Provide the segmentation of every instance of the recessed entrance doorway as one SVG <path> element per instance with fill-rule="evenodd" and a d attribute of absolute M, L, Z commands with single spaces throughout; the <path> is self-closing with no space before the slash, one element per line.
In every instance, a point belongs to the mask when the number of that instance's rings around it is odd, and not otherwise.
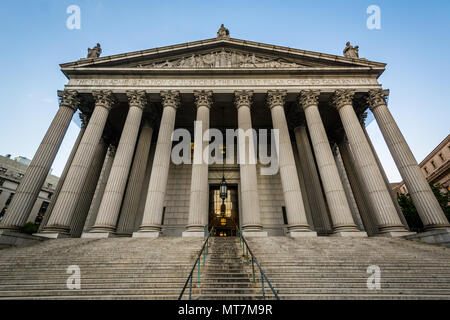
<path fill-rule="evenodd" d="M 229 185 L 227 187 L 227 197 L 224 202 L 225 206 L 222 206 L 223 203 L 220 197 L 219 185 L 210 185 L 209 208 L 209 229 L 214 228 L 214 236 L 225 237 L 236 236 L 236 226 L 239 226 L 238 195 L 238 190 L 237 186 Z"/>

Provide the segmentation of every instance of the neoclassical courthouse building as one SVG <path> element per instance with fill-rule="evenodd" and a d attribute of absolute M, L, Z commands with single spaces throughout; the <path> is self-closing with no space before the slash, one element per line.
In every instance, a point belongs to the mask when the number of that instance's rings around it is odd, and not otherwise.
<path fill-rule="evenodd" d="M 377 236 L 398 237 L 411 235 L 364 126 L 367 108 L 371 110 L 429 235 L 449 235 L 449 224 L 388 108 L 386 98 L 388 93 L 377 80 L 387 65 L 358 57 L 358 48 L 347 44 L 343 57 L 231 38 L 227 29 L 222 26 L 215 38 L 140 51 L 100 57 L 100 45 L 90 50 L 87 58 L 60 65 L 69 82 L 59 94 L 60 106 L 19 187 L 0 226 L 0 240 L 6 243 L 32 238 L 21 233 L 75 112 L 79 110 L 82 126 L 37 236 L 51 238 L 69 237 L 98 238 L 114 237 L 203 236 L 205 226 L 216 227 L 216 235 L 234 236 L 234 225 L 238 225 L 246 236 Z M 261 175 L 262 164 L 175 164 L 171 159 L 173 130 L 179 128 L 187 129 L 192 135 L 192 149 L 201 148 L 206 142 L 194 140 L 194 121 L 202 121 L 203 129 L 279 129 L 279 171 L 274 175 Z M 227 187 L 226 210 L 222 212 L 219 188 L 224 176 Z M 256 143 L 250 135 L 245 144 Z"/>

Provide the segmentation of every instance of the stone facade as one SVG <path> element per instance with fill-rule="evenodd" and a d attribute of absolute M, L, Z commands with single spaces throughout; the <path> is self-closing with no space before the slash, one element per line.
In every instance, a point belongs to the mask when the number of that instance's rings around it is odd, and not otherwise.
<path fill-rule="evenodd" d="M 78 237 L 94 238 L 124 236 L 143 237 L 176 236 L 203 237 L 205 227 L 215 227 L 218 235 L 233 235 L 235 224 L 249 237 L 280 236 L 302 237 L 329 236 L 405 236 L 411 233 L 399 212 L 364 127 L 364 111 L 371 108 L 406 183 L 415 190 L 414 200 L 427 229 L 448 232 L 449 223 L 430 195 L 430 191 L 410 150 L 388 110 L 381 84 L 377 80 L 385 69 L 385 64 L 347 55 L 342 57 L 230 38 L 228 30 L 220 28 L 217 38 L 106 57 L 92 57 L 60 65 L 69 82 L 60 93 L 61 105 L 32 163 L 36 170 L 30 173 L 12 210 L 0 225 L 0 236 L 19 230 L 44 170 L 53 162 L 54 152 L 63 137 L 74 110 L 79 109 L 87 118 L 64 171 L 64 178 L 45 225 L 36 236 L 49 238 Z M 262 140 L 262 129 L 276 130 L 279 140 L 269 144 L 277 155 L 278 170 L 269 175 L 263 174 L 268 164 L 252 163 L 248 153 L 238 163 L 212 164 L 196 163 L 196 157 L 208 144 L 201 135 L 208 127 L 224 132 L 230 129 L 255 130 L 255 135 L 237 136 L 237 140 L 247 151 Z M 192 163 L 176 163 L 172 158 L 175 129 L 182 129 L 191 136 Z M 237 156 L 237 146 L 229 147 L 228 140 L 220 145 L 223 154 Z M 224 199 L 219 199 L 219 186 L 224 177 L 229 190 Z M 202 121 L 202 131 L 197 131 L 194 121 Z"/>

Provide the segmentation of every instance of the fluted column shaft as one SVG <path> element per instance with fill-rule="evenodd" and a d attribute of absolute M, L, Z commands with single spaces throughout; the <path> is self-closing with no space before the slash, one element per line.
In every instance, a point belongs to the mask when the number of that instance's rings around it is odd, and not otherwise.
<path fill-rule="evenodd" d="M 58 110 L 31 162 L 24 176 L 19 185 L 6 214 L 0 224 L 0 229 L 20 230 L 25 224 L 42 187 L 49 172 L 52 164 L 67 130 L 74 113 L 77 109 L 79 105 L 79 100 L 77 97 L 77 92 L 69 90 L 60 93 L 61 102 Z"/>
<path fill-rule="evenodd" d="M 122 206 L 117 229 L 118 234 L 130 235 L 134 230 L 136 217 L 139 205 L 143 183 L 145 175 L 146 167 L 149 155 L 153 132 L 153 128 L 148 121 L 144 121 L 138 141 L 132 167 L 130 173 L 126 190 Z"/>
<path fill-rule="evenodd" d="M 368 143 L 352 105 L 354 92 L 350 90 L 337 90 L 333 98 L 333 102 L 338 110 L 345 131 L 354 156 L 355 165 L 359 167 L 362 181 L 366 185 L 369 199 L 375 212 L 380 234 L 390 235 L 394 236 L 398 233 L 403 233 L 407 231 L 401 222 L 398 216 L 395 208 L 377 165 L 376 161 Z"/>
<path fill-rule="evenodd" d="M 204 226 L 208 224 L 209 191 L 208 178 L 208 164 L 203 159 L 203 152 L 208 146 L 208 141 L 203 141 L 203 134 L 209 129 L 210 119 L 210 110 L 212 103 L 213 91 L 194 91 L 195 102 L 197 107 L 197 123 L 200 123 L 202 127 L 202 131 L 198 132 L 196 127 L 194 137 L 194 162 L 192 168 L 190 198 L 188 223 L 186 232 L 197 232 L 200 236 L 204 230 Z M 199 161 L 201 163 L 195 163 Z"/>
<path fill-rule="evenodd" d="M 96 187 L 93 198 L 91 202 L 86 220 L 84 224 L 83 232 L 89 232 L 94 224 L 95 222 L 107 182 L 112 166 L 116 149 L 115 145 L 109 145 L 108 150 L 104 159 L 100 175 L 97 182 Z"/>
<path fill-rule="evenodd" d="M 413 154 L 395 121 L 387 106 L 383 92 L 380 90 L 371 90 L 369 93 L 369 104 L 389 149 L 400 173 L 407 187 L 408 191 L 419 214 L 426 230 L 446 228 L 450 227 L 449 223 L 420 168 Z"/>
<path fill-rule="evenodd" d="M 94 111 L 76 153 L 56 203 L 52 214 L 46 227 L 44 228 L 43 233 L 54 233 L 69 234 L 70 224 L 73 215 L 91 164 L 93 158 L 104 129 L 113 101 L 113 96 L 111 91 L 94 91 L 93 94 L 96 100 Z"/>
<path fill-rule="evenodd" d="M 115 231 L 128 176 L 132 161 L 138 134 L 142 117 L 143 109 L 146 103 L 144 91 L 129 91 L 127 93 L 129 100 L 129 109 L 125 123 L 108 180 L 103 197 L 95 223 L 90 232 L 104 232 L 109 233 Z"/>
<path fill-rule="evenodd" d="M 300 125 L 294 129 L 294 131 L 297 147 L 299 153 L 300 165 L 307 184 L 306 191 L 308 197 L 312 212 L 315 230 L 319 230 L 323 233 L 331 233 L 331 227 L 323 194 L 313 155 L 310 145 L 305 125 Z"/>
<path fill-rule="evenodd" d="M 300 103 L 303 107 L 318 168 L 328 205 L 333 226 L 334 233 L 345 232 L 359 232 L 354 222 L 351 212 L 336 164 L 318 108 L 318 100 L 320 93 L 318 90 L 310 90 L 300 92 Z"/>
<path fill-rule="evenodd" d="M 284 100 L 286 95 L 286 91 L 276 90 L 269 90 L 267 97 L 267 101 L 271 111 L 273 126 L 274 130 L 279 130 L 279 146 L 278 157 L 281 181 L 285 202 L 287 217 L 289 223 L 288 228 L 291 235 L 297 235 L 301 232 L 305 232 L 312 233 L 308 223 L 303 203 L 294 157 L 284 110 Z"/>
<path fill-rule="evenodd" d="M 254 145 L 253 134 L 238 137 L 238 143 L 240 148 L 244 150 L 246 156 L 239 162 L 240 172 L 240 187 L 242 203 L 242 229 L 246 232 L 257 232 L 262 230 L 260 206 L 257 182 L 256 164 L 251 162 L 250 153 L 254 151 Z M 235 91 L 235 104 L 237 108 L 238 118 L 238 129 L 242 130 L 244 133 L 252 129 L 251 108 L 253 93 L 252 91 Z"/>
<path fill-rule="evenodd" d="M 153 163 L 142 223 L 139 231 L 132 236 L 143 236 L 142 233 L 148 232 L 158 234 L 161 230 L 162 217 L 164 200 L 166 192 L 167 183 L 170 164 L 170 159 L 172 143 L 171 138 L 174 128 L 175 122 L 176 110 L 179 105 L 180 99 L 180 95 L 178 91 L 161 91 L 163 110 Z"/>
<path fill-rule="evenodd" d="M 82 123 L 80 131 L 74 144 L 70 154 L 67 160 L 64 168 L 60 178 L 59 178 L 57 186 L 52 196 L 52 199 L 39 228 L 39 232 L 46 226 L 55 204 L 63 185 L 69 169 L 71 165 L 76 152 L 86 129 L 88 118 L 85 114 L 79 114 Z"/>
<path fill-rule="evenodd" d="M 80 237 L 84 226 L 95 191 L 97 182 L 99 178 L 101 171 L 104 158 L 107 151 L 107 145 L 104 139 L 102 137 L 95 151 L 93 159 L 91 163 L 89 171 L 83 187 L 75 210 L 71 222 L 70 227 L 70 231 L 71 237 Z"/>

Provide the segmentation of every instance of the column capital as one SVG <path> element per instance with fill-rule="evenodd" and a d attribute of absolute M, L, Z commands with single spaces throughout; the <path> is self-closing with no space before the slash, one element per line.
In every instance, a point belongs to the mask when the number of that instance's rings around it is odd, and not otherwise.
<path fill-rule="evenodd" d="M 267 101 L 269 108 L 272 108 L 276 106 L 280 106 L 284 107 L 285 99 L 287 92 L 286 90 L 269 90 L 267 93 Z"/>
<path fill-rule="evenodd" d="M 109 110 L 111 109 L 112 105 L 116 100 L 111 90 L 93 90 L 92 94 L 95 100 L 95 105 L 103 107 Z"/>
<path fill-rule="evenodd" d="M 337 89 L 332 97 L 332 103 L 338 110 L 342 107 L 346 105 L 353 105 L 353 98 L 355 91 L 356 90 L 346 89 Z"/>
<path fill-rule="evenodd" d="M 234 93 L 234 97 L 235 97 L 234 101 L 237 109 L 243 106 L 248 106 L 250 109 L 253 99 L 253 91 L 249 90 L 236 90 Z"/>
<path fill-rule="evenodd" d="M 76 90 L 64 90 L 62 91 L 58 91 L 58 95 L 60 99 L 60 107 L 67 107 L 72 109 L 75 111 L 77 110 L 80 104 L 80 101 L 78 93 Z"/>
<path fill-rule="evenodd" d="M 169 90 L 167 91 L 162 91 L 161 90 L 160 95 L 162 99 L 162 104 L 164 108 L 167 107 L 171 107 L 176 109 L 179 107 L 180 103 L 180 93 L 178 90 L 172 91 L 174 90 Z"/>
<path fill-rule="evenodd" d="M 130 107 L 137 107 L 141 109 L 142 110 L 144 109 L 147 103 L 146 94 L 146 92 L 142 90 L 127 90 L 126 93 Z"/>
<path fill-rule="evenodd" d="M 319 100 L 320 90 L 304 90 L 300 91 L 299 99 L 298 99 L 300 106 L 304 109 L 308 108 L 308 107 L 313 105 L 317 106 Z"/>
<path fill-rule="evenodd" d="M 204 106 L 210 108 L 211 108 L 213 100 L 213 91 L 209 90 L 194 90 L 194 95 L 195 101 L 197 108 Z"/>
<path fill-rule="evenodd" d="M 369 90 L 368 93 L 367 102 L 371 111 L 372 111 L 376 108 L 381 105 L 387 105 L 386 103 L 386 99 L 388 95 L 389 94 L 385 91 L 381 89 L 372 89 L 374 90 Z"/>

